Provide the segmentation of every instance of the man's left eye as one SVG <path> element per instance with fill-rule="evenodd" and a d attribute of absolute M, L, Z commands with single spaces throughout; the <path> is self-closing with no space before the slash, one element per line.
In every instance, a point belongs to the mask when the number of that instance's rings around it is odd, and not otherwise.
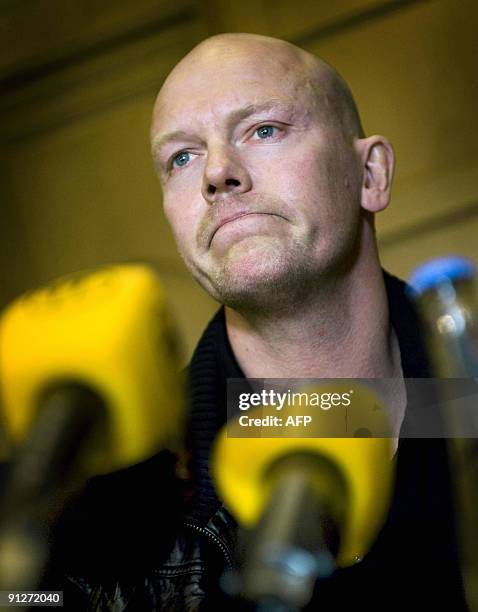
<path fill-rule="evenodd" d="M 276 132 L 278 128 L 274 126 L 266 125 L 260 127 L 256 129 L 255 134 L 261 139 L 266 139 L 272 137 Z"/>

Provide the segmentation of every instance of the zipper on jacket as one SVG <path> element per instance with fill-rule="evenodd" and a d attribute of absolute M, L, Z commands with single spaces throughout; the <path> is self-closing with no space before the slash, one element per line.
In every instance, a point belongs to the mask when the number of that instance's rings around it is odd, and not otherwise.
<path fill-rule="evenodd" d="M 210 530 L 209 528 L 201 526 L 189 521 L 187 521 L 183 524 L 187 527 L 195 531 L 204 535 L 218 546 L 225 558 L 229 568 L 233 568 L 233 560 L 232 555 L 229 550 L 225 542 Z"/>

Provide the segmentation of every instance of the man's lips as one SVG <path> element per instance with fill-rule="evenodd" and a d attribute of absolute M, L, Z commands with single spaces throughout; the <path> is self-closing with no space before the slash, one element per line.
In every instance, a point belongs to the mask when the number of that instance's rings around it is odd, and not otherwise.
<path fill-rule="evenodd" d="M 223 217 L 217 220 L 213 227 L 210 235 L 209 242 L 208 246 L 210 246 L 215 235 L 220 228 L 229 223 L 238 219 L 246 216 L 257 215 L 268 215 L 272 213 L 268 213 L 259 211 L 244 211 L 240 212 L 237 212 L 233 214 Z"/>

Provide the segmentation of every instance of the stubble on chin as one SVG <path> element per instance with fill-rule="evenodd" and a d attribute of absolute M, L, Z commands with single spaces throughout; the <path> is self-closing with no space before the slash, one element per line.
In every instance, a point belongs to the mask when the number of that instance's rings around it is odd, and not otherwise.
<path fill-rule="evenodd" d="M 289 243 L 291 236 L 289 232 L 279 235 L 262 233 L 246 237 L 232 244 L 224 251 L 220 249 L 216 250 L 211 242 L 213 229 L 224 214 L 233 214 L 237 210 L 244 210 L 255 213 L 270 214 L 282 218 L 285 224 L 293 223 L 294 209 L 280 198 L 264 194 L 242 194 L 229 199 L 219 202 L 208 208 L 198 227 L 195 247 L 201 255 L 202 262 L 185 262 L 198 283 L 217 301 L 233 308 L 264 308 L 274 298 L 273 293 L 281 282 L 281 275 L 289 276 L 294 274 L 294 255 Z"/>
<path fill-rule="evenodd" d="M 209 280 L 214 292 L 209 291 L 213 297 L 226 306 L 243 313 L 260 314 L 272 313 L 289 307 L 295 304 L 310 283 L 312 263 L 305 258 L 303 246 L 294 242 L 286 244 L 275 236 L 257 236 L 232 246 L 221 261 L 217 263 L 211 272 Z M 203 285 L 207 292 L 207 287 Z"/>

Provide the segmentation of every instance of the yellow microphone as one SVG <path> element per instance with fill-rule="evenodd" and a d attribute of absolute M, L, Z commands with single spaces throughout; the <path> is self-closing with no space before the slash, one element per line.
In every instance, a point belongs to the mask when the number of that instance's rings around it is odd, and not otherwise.
<path fill-rule="evenodd" d="M 32 291 L 19 298 L 6 309 L 0 320 L 0 383 L 2 418 L 10 443 L 12 457 L 9 481 L 0 499 L 0 538 L 3 544 L 0 566 L 4 578 L 12 565 L 8 549 L 18 552 L 21 538 L 38 518 L 35 514 L 35 505 L 42 508 L 60 506 L 68 488 L 76 481 L 103 474 L 143 461 L 162 449 L 177 451 L 181 448 L 186 405 L 180 373 L 180 360 L 177 337 L 164 292 L 154 271 L 146 265 L 132 264 L 105 267 L 63 277 L 38 290 Z M 42 552 L 33 569 L 23 567 L 21 582 L 32 585 L 37 578 Z M 19 583 L 17 576 L 7 583 Z M 38 501 L 46 499 L 54 502 L 46 504 Z"/>
<path fill-rule="evenodd" d="M 109 472 L 145 459 L 162 447 L 175 448 L 180 441 L 185 413 L 185 405 L 179 373 L 180 363 L 177 336 L 164 292 L 154 271 L 145 265 L 131 264 L 106 267 L 63 277 L 38 290 L 25 294 L 7 308 L 0 321 L 0 377 L 3 420 L 14 444 L 19 444 L 28 436 L 45 393 L 66 383 L 76 383 L 89 389 L 100 397 L 105 407 L 107 425 L 102 438 L 84 459 L 84 468 L 88 475 Z"/>
<path fill-rule="evenodd" d="M 300 609 L 310 601 L 316 579 L 330 575 L 336 567 L 350 565 L 361 559 L 371 546 L 386 518 L 393 482 L 392 448 L 388 416 L 374 391 L 353 381 L 353 399 L 349 405 L 323 410 L 317 407 L 285 406 L 279 414 L 274 407 L 260 407 L 234 417 L 218 436 L 212 456 L 212 473 L 220 495 L 231 512 L 251 534 L 242 569 L 240 590 L 242 597 L 265 605 L 271 601 L 279 602 L 283 609 Z M 314 393 L 320 396 L 343 395 L 352 386 L 350 380 L 301 389 L 302 395 Z M 251 431 L 254 424 L 260 429 Z"/>

